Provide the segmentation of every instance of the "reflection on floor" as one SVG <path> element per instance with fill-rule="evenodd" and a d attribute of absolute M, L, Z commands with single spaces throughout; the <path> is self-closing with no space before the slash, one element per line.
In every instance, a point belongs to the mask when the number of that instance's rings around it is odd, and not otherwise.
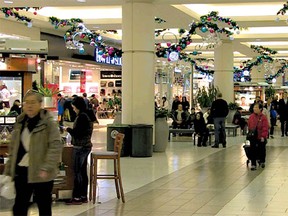
<path fill-rule="evenodd" d="M 174 137 L 169 144 L 165 153 L 153 153 L 153 157 L 142 158 L 122 157 L 121 164 L 126 203 L 122 204 L 116 197 L 114 182 L 105 180 L 99 181 L 99 192 L 98 203 L 94 205 L 90 203 L 79 206 L 66 206 L 61 202 L 53 203 L 53 216 L 72 216 L 76 215 L 83 216 L 93 215 L 110 216 L 114 215 L 135 216 L 163 216 L 169 215 L 173 216 L 204 215 L 222 215 L 267 215 L 271 216 L 288 215 L 288 198 L 287 194 L 288 186 L 288 169 L 287 158 L 288 152 L 287 137 L 280 137 L 278 127 L 274 138 L 269 140 L 267 147 L 267 163 L 265 169 L 259 168 L 255 171 L 250 171 L 246 166 L 246 157 L 242 147 L 244 136 L 227 137 L 227 148 L 213 149 L 209 147 L 195 147 L 190 137 Z M 106 149 L 106 127 L 95 127 L 93 136 L 94 150 Z M 100 169 L 105 170 L 113 168 L 110 164 L 105 162 L 100 164 Z M 29 215 L 38 215 L 37 208 L 32 208 Z M 11 213 L 4 211 L 1 216 L 11 215 Z"/>

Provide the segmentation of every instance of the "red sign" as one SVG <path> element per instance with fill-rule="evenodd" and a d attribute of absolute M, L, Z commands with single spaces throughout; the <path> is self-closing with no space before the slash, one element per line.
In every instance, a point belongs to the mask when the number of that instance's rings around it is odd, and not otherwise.
<path fill-rule="evenodd" d="M 81 71 L 80 76 L 80 92 L 82 93 L 86 92 L 86 71 Z"/>

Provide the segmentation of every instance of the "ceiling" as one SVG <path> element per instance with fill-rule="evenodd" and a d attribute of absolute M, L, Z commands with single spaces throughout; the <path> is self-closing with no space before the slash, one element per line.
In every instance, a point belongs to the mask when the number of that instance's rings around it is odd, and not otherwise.
<path fill-rule="evenodd" d="M 177 32 L 173 29 L 183 28 L 189 30 L 189 25 L 193 20 L 198 21 L 199 17 L 206 14 L 211 11 L 219 11 L 219 16 L 230 18 L 237 22 L 241 29 L 240 34 L 234 34 L 233 46 L 234 48 L 234 60 L 236 65 L 243 60 L 257 56 L 250 48 L 251 44 L 264 46 L 279 52 L 276 56 L 280 58 L 288 58 L 288 27 L 286 20 L 288 21 L 288 15 L 278 16 L 276 14 L 283 6 L 285 0 L 281 1 L 277 0 L 272 1 L 260 0 L 153 0 L 129 0 L 136 2 L 152 2 L 155 6 L 155 16 L 165 20 L 167 22 L 161 24 L 155 23 L 155 29 L 170 29 L 170 32 Z M 83 19 L 86 27 L 91 30 L 107 30 L 121 30 L 122 16 L 121 5 L 124 0 L 87 0 L 83 2 L 79 2 L 76 0 L 36 0 L 11 0 L 12 3 L 7 4 L 6 1 L 0 0 L 0 7 L 42 7 L 37 16 L 29 12 L 20 12 L 20 13 L 33 19 L 33 26 L 41 28 L 41 31 L 52 33 L 58 35 L 64 35 L 65 29 L 60 29 L 56 30 L 48 21 L 48 16 L 55 16 L 62 19 L 77 18 Z M 165 43 L 169 41 L 175 43 L 175 34 L 168 33 L 163 36 L 156 37 L 156 41 Z M 202 42 L 201 31 L 198 35 L 194 35 L 192 44 L 188 47 L 186 51 L 191 51 L 195 50 L 195 45 Z M 213 58 L 213 49 L 207 49 L 203 47 L 201 57 L 208 58 Z M 121 31 L 116 35 L 107 35 L 115 40 L 121 42 Z M 0 18 L 6 19 L 1 13 Z M 12 17 L 8 20 L 14 20 Z M 77 12 L 80 12 L 78 16 Z"/>

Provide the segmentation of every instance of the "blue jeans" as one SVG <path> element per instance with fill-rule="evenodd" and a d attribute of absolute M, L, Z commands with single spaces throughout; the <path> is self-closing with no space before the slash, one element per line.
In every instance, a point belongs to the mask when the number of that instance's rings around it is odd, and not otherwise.
<path fill-rule="evenodd" d="M 73 151 L 73 155 L 74 163 L 73 161 L 74 175 L 74 183 L 73 194 L 73 198 L 81 198 L 87 197 L 88 188 L 88 184 L 87 165 L 87 159 L 92 147 L 83 147 L 81 148 L 74 148 Z"/>
<path fill-rule="evenodd" d="M 225 117 L 217 117 L 215 118 L 214 119 L 214 126 L 215 140 L 215 144 L 216 146 L 219 145 L 220 141 L 223 145 L 226 145 L 226 140 L 225 123 Z M 221 140 L 220 140 L 219 136 L 220 138 L 220 132 L 223 135 Z"/>

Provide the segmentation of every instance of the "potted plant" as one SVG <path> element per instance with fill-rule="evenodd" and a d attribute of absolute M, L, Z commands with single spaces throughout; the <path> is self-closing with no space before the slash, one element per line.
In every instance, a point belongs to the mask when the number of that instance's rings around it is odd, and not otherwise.
<path fill-rule="evenodd" d="M 199 104 L 201 108 L 201 109 L 211 107 L 212 103 L 216 98 L 218 92 L 219 92 L 218 88 L 216 88 L 213 86 L 207 88 L 203 86 L 201 89 L 199 88 L 196 95 L 196 100 Z"/>
<path fill-rule="evenodd" d="M 48 86 L 47 82 L 45 86 L 44 86 L 40 84 L 39 86 L 35 80 L 32 84 L 32 87 L 35 91 L 36 90 L 41 94 L 43 95 L 43 104 L 44 108 L 47 107 L 53 107 L 53 96 L 55 96 L 61 92 L 58 88 L 54 87 L 45 87 Z"/>
<path fill-rule="evenodd" d="M 155 143 L 153 151 L 156 152 L 165 152 L 166 149 L 168 144 L 169 128 L 167 121 L 167 118 L 170 117 L 170 113 L 167 109 L 157 108 L 155 110 Z"/>
<path fill-rule="evenodd" d="M 272 98 L 272 100 L 276 92 L 275 88 L 273 86 L 269 86 L 269 87 L 265 89 L 265 94 L 266 100 L 268 98 Z"/>
<path fill-rule="evenodd" d="M 237 109 L 239 106 L 238 104 L 234 102 L 230 102 L 228 105 L 229 112 L 226 118 L 227 122 L 228 123 L 232 123 L 233 121 L 233 119 Z"/>

